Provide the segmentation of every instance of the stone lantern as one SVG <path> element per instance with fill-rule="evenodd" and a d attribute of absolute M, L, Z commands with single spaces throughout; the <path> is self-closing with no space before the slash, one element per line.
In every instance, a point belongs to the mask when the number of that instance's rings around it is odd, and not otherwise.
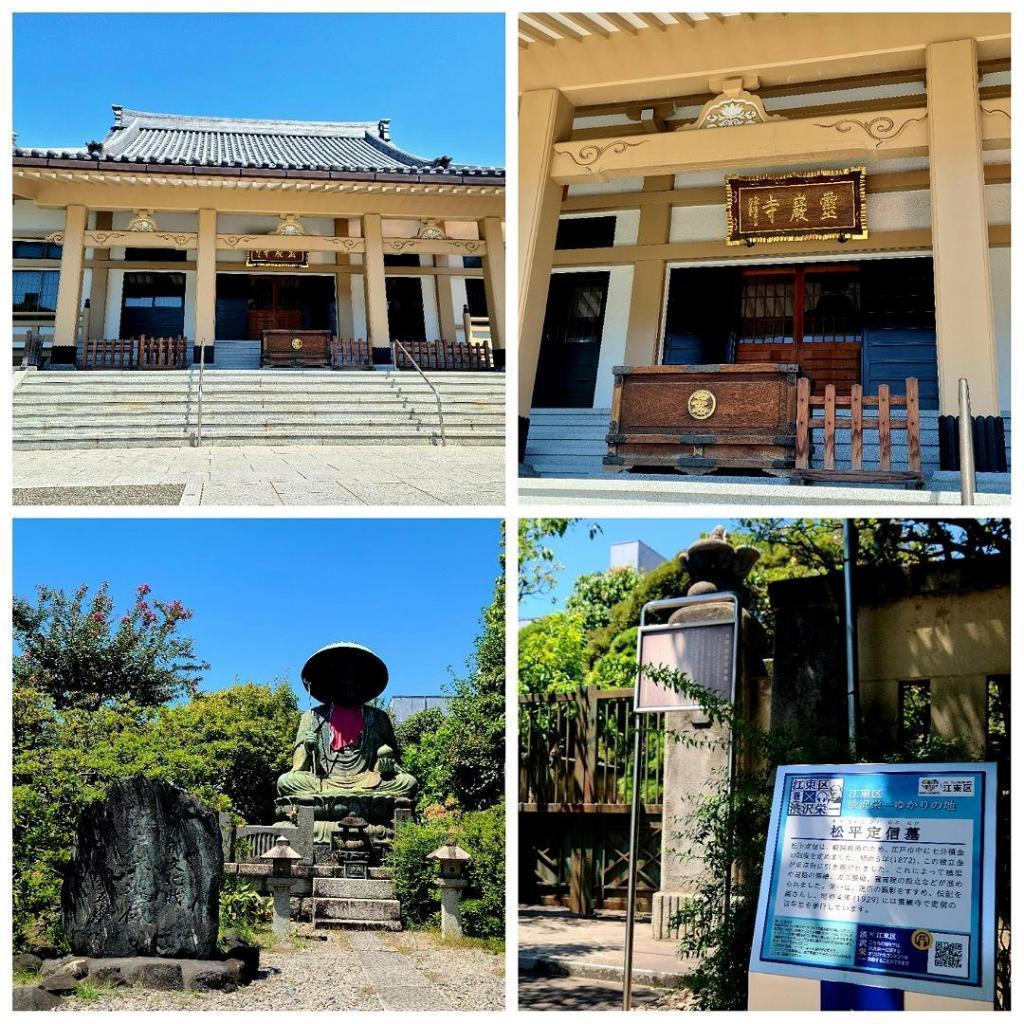
<path fill-rule="evenodd" d="M 446 938 L 459 938 L 463 935 L 460 905 L 460 892 L 468 883 L 466 869 L 471 858 L 469 854 L 455 843 L 452 838 L 447 843 L 427 855 L 427 859 L 437 861 L 439 865 L 438 883 L 441 888 L 441 926 L 442 936 Z"/>
<path fill-rule="evenodd" d="M 271 862 L 271 875 L 266 881 L 273 897 L 273 930 L 276 941 L 286 941 L 290 935 L 290 900 L 292 881 L 292 863 L 303 858 L 292 848 L 287 837 L 279 835 L 274 846 L 259 858 Z"/>

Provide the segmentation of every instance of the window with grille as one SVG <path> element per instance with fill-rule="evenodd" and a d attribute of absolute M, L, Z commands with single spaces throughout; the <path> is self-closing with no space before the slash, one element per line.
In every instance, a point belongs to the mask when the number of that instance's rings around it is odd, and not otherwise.
<path fill-rule="evenodd" d="M 18 313 L 54 313 L 56 308 L 59 278 L 59 271 L 37 271 L 15 270 L 13 274 L 13 312 Z"/>

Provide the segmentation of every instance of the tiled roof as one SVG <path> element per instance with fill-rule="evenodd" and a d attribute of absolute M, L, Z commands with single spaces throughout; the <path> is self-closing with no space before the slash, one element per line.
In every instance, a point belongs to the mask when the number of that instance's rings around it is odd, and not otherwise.
<path fill-rule="evenodd" d="M 70 149 L 14 148 L 14 157 L 142 164 L 154 164 L 195 167 L 225 167 L 428 175 L 503 176 L 503 169 L 453 163 L 448 157 L 428 158 L 414 155 L 390 143 L 390 120 L 371 122 L 318 122 L 222 118 L 141 112 L 113 106 L 115 122 L 103 142 Z"/>

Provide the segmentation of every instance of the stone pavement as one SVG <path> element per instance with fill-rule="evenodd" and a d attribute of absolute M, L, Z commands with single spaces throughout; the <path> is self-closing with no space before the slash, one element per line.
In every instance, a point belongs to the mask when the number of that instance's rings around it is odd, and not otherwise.
<path fill-rule="evenodd" d="M 472 446 L 435 447 L 390 445 L 312 446 L 253 446 L 39 450 L 13 452 L 14 488 L 45 489 L 32 497 L 41 504 L 75 504 L 78 499 L 68 489 L 184 484 L 183 505 L 498 505 L 504 502 L 505 456 L 502 447 Z"/>
<path fill-rule="evenodd" d="M 598 911 L 593 918 L 577 918 L 560 908 L 531 908 L 519 910 L 519 966 L 522 971 L 533 971 L 621 983 L 625 934 L 625 914 L 620 912 Z M 658 986 L 673 986 L 686 977 L 692 965 L 677 958 L 675 942 L 653 940 L 649 921 L 638 920 L 635 925 L 633 971 L 634 983 Z"/>
<path fill-rule="evenodd" d="M 374 989 L 383 1009 L 398 1011 L 445 1011 L 452 1008 L 439 989 L 429 982 L 406 954 L 399 952 L 383 933 L 370 931 L 347 933 L 347 939 L 369 983 Z"/>

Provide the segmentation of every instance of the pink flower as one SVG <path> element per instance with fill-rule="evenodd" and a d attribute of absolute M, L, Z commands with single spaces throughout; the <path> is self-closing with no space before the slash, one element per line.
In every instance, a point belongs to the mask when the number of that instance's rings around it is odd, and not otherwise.
<path fill-rule="evenodd" d="M 91 618 L 94 622 L 101 623 L 105 623 L 105 617 L 103 613 L 98 611 L 92 613 Z"/>
<path fill-rule="evenodd" d="M 123 615 L 121 619 L 121 624 L 127 624 L 131 622 L 131 616 L 127 615 Z"/>
<path fill-rule="evenodd" d="M 141 583 L 137 588 L 137 594 L 142 597 L 150 593 L 152 589 L 148 583 Z"/>

